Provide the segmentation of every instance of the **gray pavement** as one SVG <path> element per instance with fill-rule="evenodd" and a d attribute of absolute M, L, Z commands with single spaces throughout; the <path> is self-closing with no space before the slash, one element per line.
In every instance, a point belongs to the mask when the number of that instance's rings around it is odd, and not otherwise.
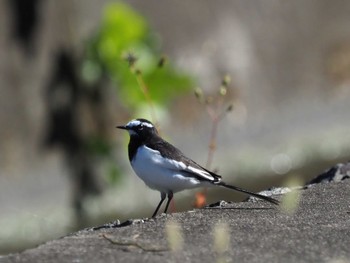
<path fill-rule="evenodd" d="M 292 214 L 283 209 L 274 207 L 265 202 L 252 202 L 230 203 L 222 202 L 220 206 L 167 215 L 161 215 L 154 219 L 137 221 L 129 226 L 113 228 L 104 228 L 96 230 L 86 229 L 62 238 L 45 243 L 36 248 L 30 249 L 21 253 L 0 257 L 0 263 L 15 262 L 350 262 L 350 180 L 345 180 L 341 182 L 315 185 L 305 190 L 300 190 L 300 204 Z"/>

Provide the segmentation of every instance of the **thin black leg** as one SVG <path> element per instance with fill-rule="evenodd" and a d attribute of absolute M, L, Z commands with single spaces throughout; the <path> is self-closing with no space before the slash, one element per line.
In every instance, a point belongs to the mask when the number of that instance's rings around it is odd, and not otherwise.
<path fill-rule="evenodd" d="M 171 192 L 169 192 L 168 195 L 168 200 L 165 208 L 164 213 L 167 213 L 168 208 L 171 201 L 173 197 L 173 193 Z"/>
<path fill-rule="evenodd" d="M 161 199 L 157 207 L 152 216 L 152 218 L 156 216 L 159 209 L 166 197 L 166 193 L 163 193 L 162 191 L 161 195 Z"/>

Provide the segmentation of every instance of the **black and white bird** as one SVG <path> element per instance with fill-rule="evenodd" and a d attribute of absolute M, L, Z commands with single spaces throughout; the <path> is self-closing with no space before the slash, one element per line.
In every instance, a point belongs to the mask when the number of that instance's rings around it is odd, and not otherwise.
<path fill-rule="evenodd" d="M 128 154 L 131 165 L 134 171 L 140 179 L 142 179 L 147 186 L 161 193 L 161 199 L 152 216 L 154 218 L 166 197 L 168 198 L 164 213 L 166 213 L 170 202 L 172 200 L 174 193 L 188 189 L 205 186 L 219 186 L 242 192 L 277 205 L 279 201 L 267 196 L 260 195 L 238 187 L 227 184 L 221 180 L 221 176 L 206 169 L 201 166 L 194 161 L 187 157 L 178 149 L 160 137 L 156 128 L 151 122 L 145 119 L 135 119 L 122 126 L 117 126 L 117 128 L 127 130 L 130 136 L 130 140 L 128 146 Z"/>

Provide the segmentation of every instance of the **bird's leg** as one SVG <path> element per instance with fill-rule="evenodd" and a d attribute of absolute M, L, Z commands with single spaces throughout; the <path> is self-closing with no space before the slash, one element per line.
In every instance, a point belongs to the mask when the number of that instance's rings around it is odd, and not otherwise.
<path fill-rule="evenodd" d="M 165 208 L 164 213 L 167 213 L 168 207 L 173 197 L 173 192 L 170 191 L 168 194 L 168 200 Z"/>
<path fill-rule="evenodd" d="M 161 193 L 161 199 L 157 207 L 152 216 L 152 218 L 156 216 L 159 209 L 166 197 L 166 193 L 162 192 Z"/>

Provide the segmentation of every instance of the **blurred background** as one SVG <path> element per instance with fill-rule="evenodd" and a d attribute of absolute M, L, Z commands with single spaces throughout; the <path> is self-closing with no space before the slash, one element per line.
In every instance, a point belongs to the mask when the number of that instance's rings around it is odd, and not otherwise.
<path fill-rule="evenodd" d="M 158 0 L 118 2 L 90 0 L 59 1 L 49 0 L 1 0 L 0 5 L 0 202 L 0 254 L 18 251 L 84 227 L 102 224 L 114 220 L 150 216 L 159 200 L 159 193 L 148 189 L 133 173 L 128 162 L 127 153 L 128 135 L 114 128 L 136 117 L 145 117 L 157 123 L 164 137 L 198 162 L 222 174 L 226 181 L 255 191 L 286 184 L 291 177 L 304 183 L 336 163 L 349 160 L 350 154 L 349 90 L 350 78 L 350 2 L 345 0 L 291 1 L 182 1 Z M 172 209 L 178 211 L 190 209 L 199 203 L 197 190 L 177 194 Z M 211 189 L 204 193 L 208 203 L 220 200 L 242 200 L 244 196 L 220 189 Z"/>

